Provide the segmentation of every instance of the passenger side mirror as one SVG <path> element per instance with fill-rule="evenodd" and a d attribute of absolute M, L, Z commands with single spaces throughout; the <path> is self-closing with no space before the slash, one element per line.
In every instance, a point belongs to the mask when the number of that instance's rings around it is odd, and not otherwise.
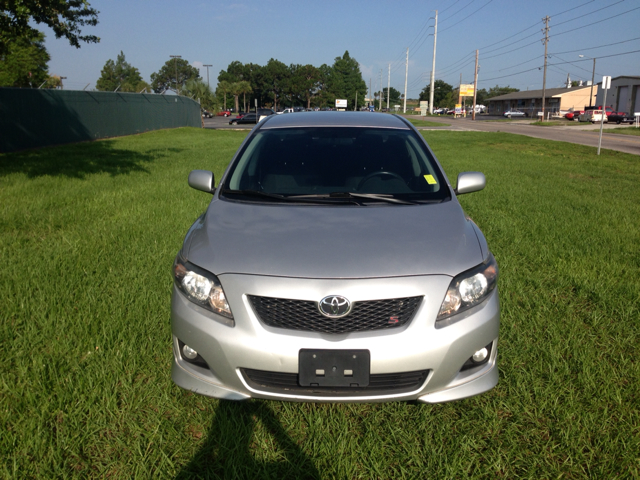
<path fill-rule="evenodd" d="M 486 179 L 483 173 L 479 172 L 463 172 L 458 175 L 457 181 L 457 185 L 455 191 L 456 195 L 470 193 L 482 190 L 486 184 Z"/>
<path fill-rule="evenodd" d="M 215 192 L 215 186 L 214 175 L 212 172 L 204 170 L 194 170 L 190 172 L 188 179 L 188 183 L 192 188 L 211 194 Z"/>

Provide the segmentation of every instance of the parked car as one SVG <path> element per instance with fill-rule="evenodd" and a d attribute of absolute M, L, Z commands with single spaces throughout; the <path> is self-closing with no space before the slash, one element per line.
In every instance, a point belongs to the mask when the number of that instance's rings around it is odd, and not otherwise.
<path fill-rule="evenodd" d="M 213 116 L 213 114 L 205 109 L 201 109 L 201 113 L 203 118 L 212 118 Z"/>
<path fill-rule="evenodd" d="M 213 195 L 209 206 L 188 231 L 174 264 L 171 312 L 173 355 L 172 379 L 179 386 L 194 392 L 228 400 L 264 399 L 318 402 L 374 402 L 415 400 L 428 403 L 456 400 L 486 392 L 498 382 L 497 349 L 500 314 L 497 285 L 498 267 L 478 226 L 464 213 L 457 196 L 483 189 L 486 177 L 480 172 L 461 172 L 453 189 L 427 142 L 406 119 L 393 115 L 372 116 L 364 112 L 311 112 L 304 115 L 272 115 L 262 121 L 247 137 L 215 188 L 214 174 L 203 169 L 190 172 L 189 186 Z"/>
<path fill-rule="evenodd" d="M 229 110 L 221 110 L 215 115 L 220 116 L 229 117 L 231 115 L 231 111 Z"/>
<path fill-rule="evenodd" d="M 573 110 L 566 113 L 565 116 L 566 119 L 569 120 L 579 121 L 579 115 L 585 112 L 583 111 L 585 110 Z"/>
<path fill-rule="evenodd" d="M 239 116 L 230 120 L 229 124 L 231 125 L 246 124 L 253 124 L 257 123 L 256 116 L 255 112 L 251 112 L 241 116 Z"/>
<path fill-rule="evenodd" d="M 603 110 L 599 109 L 590 109 L 579 115 L 579 121 L 584 121 L 594 123 L 598 122 L 599 124 L 602 120 Z M 606 114 L 604 114 L 604 123 L 608 122 L 608 118 Z"/>
<path fill-rule="evenodd" d="M 505 111 L 503 115 L 503 116 L 508 117 L 528 117 L 528 113 L 515 109 L 510 109 L 512 110 Z"/>
<path fill-rule="evenodd" d="M 635 121 L 635 117 L 629 115 L 625 112 L 614 112 L 608 116 L 608 122 L 614 122 L 617 124 L 626 123 L 633 124 Z"/>

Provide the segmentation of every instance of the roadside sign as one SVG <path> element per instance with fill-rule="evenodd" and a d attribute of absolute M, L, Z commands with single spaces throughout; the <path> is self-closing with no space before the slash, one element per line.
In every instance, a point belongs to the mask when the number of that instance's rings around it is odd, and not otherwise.
<path fill-rule="evenodd" d="M 336 99 L 335 102 L 335 107 L 338 108 L 347 108 L 347 100 L 345 99 Z"/>
<path fill-rule="evenodd" d="M 474 95 L 474 85 L 472 84 L 461 84 L 460 87 L 460 95 L 461 97 L 472 96 Z"/>
<path fill-rule="evenodd" d="M 611 76 L 603 76 L 602 88 L 606 90 L 611 88 Z"/>
<path fill-rule="evenodd" d="M 460 104 L 456 104 L 455 107 L 455 115 L 461 115 L 462 113 L 462 105 Z"/>

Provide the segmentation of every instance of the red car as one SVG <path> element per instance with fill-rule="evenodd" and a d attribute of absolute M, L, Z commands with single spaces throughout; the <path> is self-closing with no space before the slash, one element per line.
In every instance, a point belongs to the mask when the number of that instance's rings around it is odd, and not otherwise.
<path fill-rule="evenodd" d="M 215 115 L 220 116 L 229 117 L 231 114 L 230 110 L 221 110 Z"/>
<path fill-rule="evenodd" d="M 583 113 L 584 113 L 584 110 L 573 110 L 575 111 L 571 111 L 565 114 L 565 118 L 568 120 L 571 120 L 578 121 L 578 116 Z"/>

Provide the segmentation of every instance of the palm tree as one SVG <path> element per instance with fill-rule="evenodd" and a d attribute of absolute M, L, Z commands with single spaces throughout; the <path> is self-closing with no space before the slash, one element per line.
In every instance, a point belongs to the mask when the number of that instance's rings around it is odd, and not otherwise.
<path fill-rule="evenodd" d="M 218 84 L 217 88 L 223 92 L 224 98 L 224 110 L 226 110 L 226 95 L 231 89 L 231 85 L 229 82 L 225 81 L 219 81 Z"/>
<path fill-rule="evenodd" d="M 252 88 L 250 82 L 248 81 L 242 81 L 238 82 L 238 92 L 243 94 L 243 105 L 245 113 L 247 111 L 246 104 L 246 94 L 252 92 Z"/>
<path fill-rule="evenodd" d="M 239 94 L 241 93 L 240 88 L 240 82 L 235 82 L 231 84 L 230 85 L 229 92 L 233 95 L 235 104 L 235 111 L 238 112 L 239 110 Z"/>

